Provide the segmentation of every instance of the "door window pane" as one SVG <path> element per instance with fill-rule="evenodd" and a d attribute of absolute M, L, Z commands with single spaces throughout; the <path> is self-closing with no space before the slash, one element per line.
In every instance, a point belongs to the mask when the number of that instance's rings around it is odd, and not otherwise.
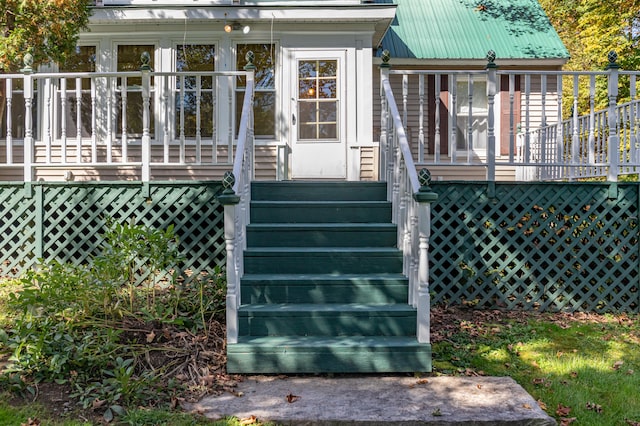
<path fill-rule="evenodd" d="M 302 140 L 336 140 L 338 136 L 338 89 L 338 82 L 337 78 L 338 66 L 337 60 L 300 60 L 298 64 L 298 137 Z"/>

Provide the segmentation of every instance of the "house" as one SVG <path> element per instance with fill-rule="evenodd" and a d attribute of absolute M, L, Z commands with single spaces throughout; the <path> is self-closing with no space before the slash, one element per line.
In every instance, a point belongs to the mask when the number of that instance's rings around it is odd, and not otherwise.
<path fill-rule="evenodd" d="M 250 1 L 215 0 L 97 0 L 88 30 L 80 35 L 76 57 L 67 63 L 35 74 L 40 79 L 44 71 L 106 73 L 133 72 L 141 68 L 140 54 L 148 52 L 153 76 L 150 81 L 150 135 L 152 155 L 161 143 L 185 144 L 189 167 L 159 167 L 151 171 L 152 179 L 194 179 L 220 177 L 224 168 L 207 167 L 227 160 L 244 91 L 242 79 L 214 82 L 211 77 L 202 77 L 198 88 L 195 75 L 182 80 L 175 75 L 162 77 L 162 73 L 230 72 L 243 69 L 247 51 L 255 53 L 256 77 L 255 106 L 256 172 L 257 179 L 327 179 L 368 180 L 377 178 L 379 131 L 379 68 L 382 49 L 391 52 L 393 68 L 470 71 L 485 70 L 487 50 L 495 50 L 501 70 L 558 70 L 569 56 L 536 0 L 521 0 L 504 4 L 499 2 L 398 0 Z M 65 172 L 72 172 L 77 180 L 140 179 L 139 167 L 120 166 L 118 173 L 103 167 L 71 167 L 78 159 L 59 162 L 68 164 L 52 167 L 53 162 L 38 146 L 44 140 L 59 140 L 65 131 L 69 151 L 74 140 L 96 139 L 96 143 L 123 147 L 112 152 L 121 163 L 136 162 L 142 133 L 140 77 L 116 78 L 111 85 L 105 77 L 101 81 L 82 78 L 81 97 L 74 96 L 75 80 L 66 81 L 66 110 L 62 113 L 62 83 L 37 81 L 34 108 L 53 110 L 34 122 L 35 156 L 34 179 L 63 180 Z M 457 104 L 455 113 L 448 105 L 448 79 L 443 77 L 440 134 L 458 135 L 453 149 L 445 137 L 439 141 L 441 155 L 451 157 L 453 150 L 484 156 L 486 151 L 486 85 L 481 74 L 467 74 L 456 78 Z M 497 132 L 500 154 L 508 151 L 509 117 L 507 76 L 502 75 L 496 104 Z M 20 140 L 25 130 L 18 82 L 13 103 L 12 140 Z M 434 152 L 434 108 L 428 109 L 426 152 Z M 420 130 L 415 112 L 406 127 L 414 143 Z M 190 149 L 197 141 L 210 149 L 206 162 Z M 531 87 L 532 100 L 539 115 L 540 87 Z M 16 167 L 17 176 L 0 169 L 4 180 L 19 180 L 21 169 Z M 425 95 L 432 98 L 436 78 L 429 77 Z M 469 110 L 467 86 L 476 94 Z M 525 83 L 516 75 L 516 97 Z M 17 161 L 22 153 L 17 145 L 10 156 Z M 102 162 L 100 154 L 86 153 L 91 158 Z M 95 104 L 94 124 L 88 108 Z M 6 120 L 3 116 L 3 135 L 7 134 Z M 522 122 L 517 106 L 515 122 Z M 532 117 L 532 127 L 538 123 L 540 117 Z M 417 85 L 408 91 L 417 94 Z"/>
<path fill-rule="evenodd" d="M 639 165 L 634 143 L 627 144 L 632 155 L 616 158 L 618 117 L 630 124 L 638 111 L 636 104 L 611 105 L 607 115 L 590 121 L 564 110 L 563 74 L 559 70 L 569 56 L 536 1 L 406 0 L 385 1 L 343 0 L 104 0 L 96 2 L 88 31 L 81 34 L 73 61 L 32 72 L 27 61 L 22 74 L 0 76 L 7 89 L 0 138 L 0 177 L 7 181 L 25 181 L 25 197 L 31 197 L 31 181 L 65 181 L 58 186 L 64 189 L 86 181 L 109 182 L 130 180 L 141 183 L 142 196 L 120 204 L 146 203 L 151 209 L 156 195 L 149 189 L 149 182 L 223 180 L 226 189 L 217 199 L 225 207 L 224 242 L 226 246 L 228 369 L 235 372 L 347 372 L 426 371 L 432 369 L 429 336 L 429 272 L 430 204 L 438 198 L 429 189 L 430 178 L 488 180 L 488 194 L 496 180 L 579 177 L 578 172 L 606 173 L 615 180 L 622 160 L 630 170 Z M 614 91 L 620 72 L 612 55 L 608 72 L 590 74 L 587 78 L 608 78 Z M 79 214 L 95 221 L 99 213 L 87 214 L 97 199 L 87 199 Z M 19 247 L 31 241 L 14 233 L 11 237 Z"/>

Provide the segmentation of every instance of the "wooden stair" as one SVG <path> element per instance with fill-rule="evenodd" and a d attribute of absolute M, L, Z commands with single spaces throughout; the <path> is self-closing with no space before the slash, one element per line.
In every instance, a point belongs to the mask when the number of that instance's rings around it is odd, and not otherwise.
<path fill-rule="evenodd" d="M 244 253 L 244 275 L 241 281 L 241 306 L 239 310 L 239 342 L 227 346 L 227 368 L 229 373 L 322 373 L 425 372 L 431 370 L 431 349 L 429 344 L 419 344 L 416 339 L 416 310 L 408 304 L 408 283 L 402 272 L 402 254 L 396 247 L 396 228 L 391 222 L 391 205 L 386 200 L 385 183 L 369 182 L 253 182 L 252 187 L 251 218 L 247 230 L 247 248 Z"/>

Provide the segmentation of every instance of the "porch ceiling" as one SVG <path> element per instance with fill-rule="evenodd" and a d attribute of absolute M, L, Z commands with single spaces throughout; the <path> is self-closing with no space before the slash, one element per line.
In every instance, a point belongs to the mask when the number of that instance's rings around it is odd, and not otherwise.
<path fill-rule="evenodd" d="M 188 20 L 192 22 L 213 22 L 236 21 L 243 23 L 310 24 L 325 24 L 326 31 L 331 32 L 335 29 L 331 24 L 355 25 L 360 24 L 368 24 L 374 26 L 373 46 L 379 45 L 395 16 L 396 5 L 390 4 L 384 4 L 376 5 L 368 4 L 361 5 L 272 6 L 250 7 L 235 6 L 185 7 L 156 7 L 152 6 L 138 7 L 131 6 L 119 7 L 105 7 L 95 8 L 90 19 L 90 26 L 103 25 L 112 25 L 116 22 L 135 24 L 140 23 L 174 23 Z M 323 27 L 316 25 L 313 30 Z"/>

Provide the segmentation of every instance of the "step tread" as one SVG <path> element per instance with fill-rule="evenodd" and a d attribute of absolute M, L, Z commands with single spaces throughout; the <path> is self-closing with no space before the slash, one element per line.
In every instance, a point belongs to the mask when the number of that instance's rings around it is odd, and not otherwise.
<path fill-rule="evenodd" d="M 282 255 L 286 256 L 293 252 L 303 254 L 327 254 L 336 253 L 340 254 L 347 253 L 360 253 L 385 254 L 396 254 L 400 253 L 399 249 L 394 247 L 310 247 L 312 248 L 304 247 L 250 247 L 244 250 L 245 255 L 258 255 L 263 254 Z"/>
<path fill-rule="evenodd" d="M 305 223 L 298 222 L 294 223 L 251 223 L 247 225 L 247 229 L 268 229 L 272 228 L 285 229 L 304 230 L 306 229 L 313 230 L 317 229 L 322 230 L 338 229 L 342 230 L 359 229 L 371 229 L 380 228 L 392 230 L 396 228 L 396 225 L 391 223 L 323 223 L 313 222 Z"/>
<path fill-rule="evenodd" d="M 411 313 L 415 312 L 415 308 L 405 303 L 392 304 L 386 303 L 358 304 L 346 304 L 330 303 L 326 304 L 304 303 L 283 303 L 279 304 L 252 304 L 244 305 L 239 308 L 239 312 L 264 313 L 293 313 L 297 312 L 336 313 L 363 313 L 380 312 Z"/>
<path fill-rule="evenodd" d="M 392 204 L 388 201 L 382 200 L 307 200 L 251 200 L 251 203 L 257 206 L 267 206 L 271 205 L 276 206 L 303 205 L 303 206 L 310 205 L 316 206 L 323 205 L 357 206 L 373 206 L 377 205 L 384 206 L 389 206 Z"/>
<path fill-rule="evenodd" d="M 288 281 L 311 280 L 341 281 L 346 280 L 384 280 L 388 279 L 397 280 L 407 280 L 408 278 L 402 274 L 398 273 L 390 273 L 386 274 L 382 273 L 376 273 L 374 274 L 245 274 L 242 279 L 252 281 L 261 281 L 265 280 L 272 281 Z"/>
<path fill-rule="evenodd" d="M 271 346 L 282 349 L 282 347 L 319 348 L 335 347 L 356 348 L 364 347 L 371 348 L 403 347 L 422 348 L 431 347 L 426 343 L 419 343 L 415 336 L 340 336 L 336 337 L 326 336 L 238 336 L 238 343 L 226 345 L 229 350 L 238 349 L 243 346 L 260 347 L 269 347 Z"/>

